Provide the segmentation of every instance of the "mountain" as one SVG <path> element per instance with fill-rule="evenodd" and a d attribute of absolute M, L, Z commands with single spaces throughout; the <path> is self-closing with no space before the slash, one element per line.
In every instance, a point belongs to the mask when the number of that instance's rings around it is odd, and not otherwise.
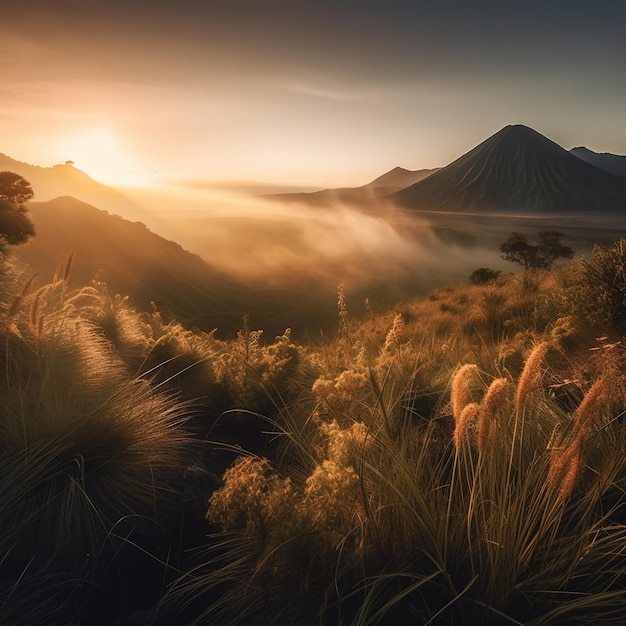
<path fill-rule="evenodd" d="M 626 156 L 617 155 L 609 153 L 597 153 L 585 147 L 575 147 L 569 151 L 579 158 L 591 164 L 604 170 L 626 178 Z"/>
<path fill-rule="evenodd" d="M 349 206 L 362 207 L 379 204 L 388 195 L 424 179 L 438 169 L 408 170 L 400 167 L 396 167 L 361 187 L 353 187 L 326 189 L 314 192 L 288 193 L 265 195 L 260 197 L 281 202 L 305 204 L 311 206 L 331 206 L 337 204 L 341 204 Z"/>
<path fill-rule="evenodd" d="M 0 171 L 12 171 L 26 179 L 31 185 L 37 201 L 46 201 L 62 196 L 70 196 L 79 198 L 85 202 L 133 220 L 144 220 L 149 214 L 139 205 L 115 189 L 104 185 L 96 181 L 80 170 L 74 167 L 71 162 L 50 167 L 44 167 L 36 166 L 16 160 L 4 154 L 0 154 Z"/>
<path fill-rule="evenodd" d="M 396 203 L 409 209 L 459 212 L 506 211 L 539 212 L 543 213 L 573 211 L 617 211 L 626 209 L 626 180 L 587 163 L 539 133 L 522 125 L 508 125 L 453 162 L 421 181 L 391 196 Z"/>
<path fill-rule="evenodd" d="M 416 183 L 426 178 L 436 171 L 439 168 L 430 169 L 410 170 L 400 167 L 396 167 L 378 177 L 363 187 L 376 188 L 382 188 L 388 190 L 401 189 Z"/>

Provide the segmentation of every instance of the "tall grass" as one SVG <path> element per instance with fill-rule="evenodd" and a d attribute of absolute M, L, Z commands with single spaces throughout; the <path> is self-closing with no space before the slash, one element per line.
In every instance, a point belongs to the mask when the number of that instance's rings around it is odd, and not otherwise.
<path fill-rule="evenodd" d="M 398 304 L 394 309 L 359 320 L 349 317 L 342 288 L 339 292 L 339 335 L 298 346 L 288 330 L 271 341 L 245 323 L 237 338 L 229 342 L 164 321 L 157 311 L 139 314 L 126 298 L 111 295 L 99 281 L 77 292 L 67 289 L 68 264 L 43 288 L 5 274 L 0 285 L 0 503 L 0 590 L 5 598 L 0 616 L 17 622 L 22 613 L 41 623 L 79 622 L 85 605 L 79 589 L 92 582 L 102 555 L 132 541 L 134 529 L 150 530 L 169 523 L 180 505 L 207 508 L 205 544 L 175 562 L 193 561 L 145 617 L 154 623 L 225 624 L 619 624 L 626 609 L 626 442 L 623 419 L 626 408 L 625 354 L 612 306 L 600 325 L 588 319 L 572 301 L 603 303 L 575 266 L 529 276 L 501 276 L 491 283 L 440 289 L 423 301 Z M 78 618 L 59 607 L 59 593 L 44 599 L 36 585 L 46 583 L 72 599 Z M 193 446 L 183 422 L 193 415 Z"/>
<path fill-rule="evenodd" d="M 540 275 L 534 284 L 537 303 L 528 306 L 528 289 L 520 291 L 519 300 L 491 299 L 489 328 L 497 329 L 470 339 L 460 308 L 456 322 L 449 321 L 446 339 L 435 331 L 442 321 L 425 313 L 438 298 L 388 316 L 387 333 L 363 327 L 381 323 L 381 318 L 352 325 L 336 345 L 323 346 L 314 356 L 320 376 L 312 386 L 310 412 L 288 411 L 270 424 L 290 451 L 272 459 L 242 456 L 224 476 L 224 486 L 210 497 L 208 518 L 222 533 L 196 570 L 179 580 L 167 600 L 191 612 L 190 623 L 308 623 L 535 624 L 618 623 L 626 607 L 624 499 L 624 428 L 618 417 L 624 406 L 616 392 L 618 352 L 603 350 L 601 367 L 597 354 L 578 344 L 572 352 L 557 332 L 555 278 L 546 277 L 552 294 L 542 299 Z M 445 295 L 471 308 L 485 289 L 508 289 L 513 279 L 502 279 L 498 286 L 474 287 Z M 571 378 L 576 377 L 576 392 L 565 401 L 557 393 Z M 517 350 L 519 360 L 501 359 L 502 350 Z M 611 372 L 611 386 L 605 378 L 591 378 L 603 370 Z M 476 360 L 458 362 L 470 353 Z"/>
<path fill-rule="evenodd" d="M 147 379 L 131 376 L 117 352 L 77 304 L 86 295 L 67 290 L 66 275 L 37 290 L 18 288 L 0 320 L 0 516 L 2 531 L 0 542 L 0 584 L 7 596 L 0 610 L 1 622 L 19 623 L 18 616 L 31 623 L 68 623 L 73 617 L 62 605 L 71 606 L 70 592 L 95 582 L 102 573 L 103 559 L 114 559 L 125 539 L 138 528 L 149 529 L 162 522 L 180 499 L 176 489 L 189 458 L 191 440 L 183 426 L 190 412 L 185 405 L 152 388 Z M 36 584 L 50 583 L 50 593 L 45 597 Z"/>

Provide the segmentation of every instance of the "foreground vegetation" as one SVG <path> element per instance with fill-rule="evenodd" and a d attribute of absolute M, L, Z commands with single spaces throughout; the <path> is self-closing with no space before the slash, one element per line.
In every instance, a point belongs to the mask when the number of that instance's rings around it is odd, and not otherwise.
<path fill-rule="evenodd" d="M 157 311 L 141 314 L 99 281 L 78 291 L 68 289 L 69 262 L 49 285 L 37 286 L 7 264 L 0 275 L 0 622 L 10 624 L 147 623 L 304 624 L 619 624 L 626 609 L 626 459 L 624 322 L 626 318 L 626 240 L 596 251 L 588 262 L 577 260 L 554 270 L 492 277 L 488 282 L 438 290 L 425 299 L 353 320 L 340 291 L 337 337 L 313 336 L 296 346 L 288 331 L 270 342 L 245 319 L 236 341 L 164 323 Z"/>

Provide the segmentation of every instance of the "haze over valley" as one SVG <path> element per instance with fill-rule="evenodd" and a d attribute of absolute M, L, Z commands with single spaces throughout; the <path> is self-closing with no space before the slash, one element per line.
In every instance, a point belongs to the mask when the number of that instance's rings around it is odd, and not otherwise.
<path fill-rule="evenodd" d="M 279 333 L 283 324 L 297 331 L 327 329 L 335 327 L 337 287 L 342 284 L 354 315 L 364 315 L 366 306 L 378 309 L 425 294 L 436 287 L 464 282 L 473 270 L 483 266 L 506 272 L 516 269 L 501 259 L 498 247 L 512 231 L 533 237 L 540 231 L 559 230 L 577 254 L 589 253 L 594 244 L 611 242 L 624 226 L 622 207 L 626 205 L 626 178 L 614 173 L 624 157 L 606 154 L 595 165 L 580 157 L 581 147 L 569 152 L 526 126 L 509 125 L 446 166 L 416 171 L 396 167 L 360 187 L 297 192 L 287 187 L 279 193 L 262 185 L 177 183 L 116 189 L 94 181 L 69 162 L 49 168 L 28 165 L 3 156 L 2 165 L 31 181 L 37 197 L 30 210 L 39 235 L 17 251 L 17 258 L 47 281 L 63 259 L 73 252 L 72 285 L 81 286 L 97 277 L 117 293 L 126 294 L 144 308 L 152 302 L 189 323 L 231 334 L 246 313 L 255 325 Z"/>

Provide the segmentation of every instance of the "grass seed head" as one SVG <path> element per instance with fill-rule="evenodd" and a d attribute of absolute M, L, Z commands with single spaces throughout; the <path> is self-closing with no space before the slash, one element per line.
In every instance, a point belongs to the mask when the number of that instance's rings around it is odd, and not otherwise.
<path fill-rule="evenodd" d="M 537 345 L 531 352 L 526 362 L 518 383 L 515 399 L 516 408 L 520 410 L 524 408 L 530 396 L 537 387 L 541 379 L 542 373 L 542 365 L 549 346 L 548 342 L 544 342 Z"/>
<path fill-rule="evenodd" d="M 481 454 L 486 450 L 495 433 L 498 417 L 508 406 L 508 400 L 509 384 L 507 379 L 503 378 L 499 378 L 492 382 L 481 404 L 480 414 L 478 418 L 478 449 Z"/>
<path fill-rule="evenodd" d="M 458 370 L 453 379 L 451 389 L 451 399 L 452 413 L 457 424 L 464 408 L 470 402 L 470 392 L 472 382 L 478 371 L 478 367 L 474 364 L 465 364 Z"/>

